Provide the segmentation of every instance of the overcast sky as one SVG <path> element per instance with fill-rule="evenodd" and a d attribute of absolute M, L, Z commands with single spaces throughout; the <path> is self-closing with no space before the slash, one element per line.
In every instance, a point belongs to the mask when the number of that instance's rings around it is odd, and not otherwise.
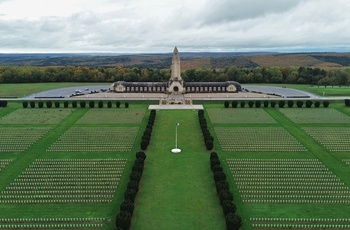
<path fill-rule="evenodd" d="M 187 51 L 272 51 L 289 52 L 312 51 L 327 51 L 350 52 L 350 0 L 344 0 L 0 0 L 0 52 L 108 52 L 117 53 L 124 52 L 129 53 L 142 52 L 172 52 L 174 45 L 178 47 L 180 52 Z"/>

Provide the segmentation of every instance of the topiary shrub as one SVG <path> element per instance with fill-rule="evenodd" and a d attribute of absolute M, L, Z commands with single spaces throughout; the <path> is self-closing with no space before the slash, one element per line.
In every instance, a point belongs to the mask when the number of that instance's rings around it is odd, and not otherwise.
<path fill-rule="evenodd" d="M 219 193 L 219 195 L 221 206 L 223 203 L 223 201 L 228 200 L 230 200 L 232 203 L 233 199 L 233 195 L 231 191 L 227 189 L 226 191 L 226 189 L 222 189 Z"/>
<path fill-rule="evenodd" d="M 272 108 L 275 108 L 276 104 L 276 101 L 271 101 L 270 104 Z"/>
<path fill-rule="evenodd" d="M 287 103 L 289 108 L 292 108 L 294 104 L 295 103 L 291 100 L 290 99 Z"/>
<path fill-rule="evenodd" d="M 213 144 L 213 140 L 209 139 L 208 138 L 205 142 L 206 148 L 208 150 L 212 150 L 214 146 Z"/>
<path fill-rule="evenodd" d="M 136 153 L 136 158 L 141 158 L 145 160 L 146 159 L 146 155 L 145 152 L 141 151 L 140 151 Z"/>
<path fill-rule="evenodd" d="M 232 108 L 237 108 L 238 104 L 238 101 L 235 100 L 231 102 L 233 103 L 231 104 L 232 106 Z"/>
<path fill-rule="evenodd" d="M 133 189 L 126 189 L 124 195 L 124 199 L 127 200 L 127 199 L 133 202 L 134 202 L 136 195 L 136 191 Z"/>
<path fill-rule="evenodd" d="M 134 189 L 136 192 L 136 194 L 139 190 L 139 183 L 137 181 L 131 180 L 128 182 L 127 189 Z"/>
<path fill-rule="evenodd" d="M 267 108 L 269 104 L 269 102 L 268 101 L 264 101 L 264 107 Z"/>
<path fill-rule="evenodd" d="M 285 101 L 279 101 L 279 107 L 282 108 L 285 106 Z"/>
<path fill-rule="evenodd" d="M 55 101 L 55 108 L 59 108 L 60 106 L 60 102 L 59 101 Z"/>
<path fill-rule="evenodd" d="M 203 117 L 204 115 L 204 110 L 198 110 L 198 115 L 199 117 Z"/>
<path fill-rule="evenodd" d="M 48 108 L 52 108 L 52 101 L 47 101 L 46 104 L 47 109 Z"/>
<path fill-rule="evenodd" d="M 134 164 L 132 170 L 134 172 L 140 172 L 141 176 L 142 175 L 144 166 L 143 164 Z"/>
<path fill-rule="evenodd" d="M 146 150 L 148 146 L 149 142 L 145 140 L 142 140 L 141 143 L 140 148 L 141 146 L 141 150 Z"/>
<path fill-rule="evenodd" d="M 236 214 L 232 213 L 228 213 L 225 218 L 226 220 L 226 229 L 229 230 L 239 230 L 242 225 L 242 221 L 241 217 Z"/>
<path fill-rule="evenodd" d="M 64 101 L 64 108 L 68 108 L 69 104 L 69 102 L 68 101 Z"/>
<path fill-rule="evenodd" d="M 236 211 L 236 206 L 232 201 L 228 200 L 224 200 L 222 203 L 223 212 L 225 216 L 230 213 L 235 213 Z"/>
<path fill-rule="evenodd" d="M 99 101 L 98 104 L 98 108 L 103 108 L 103 101 Z"/>
<path fill-rule="evenodd" d="M 132 201 L 128 199 L 126 199 L 121 203 L 120 208 L 120 212 L 121 212 L 125 211 L 130 213 L 132 217 L 132 215 L 134 210 L 134 205 Z"/>
<path fill-rule="evenodd" d="M 221 192 L 219 191 L 226 189 L 224 190 L 229 190 L 229 185 L 227 181 L 225 180 L 220 181 L 216 182 L 216 189 L 218 194 Z"/>
<path fill-rule="evenodd" d="M 22 107 L 25 108 L 29 107 L 28 106 L 28 102 L 27 101 L 23 101 L 22 103 Z"/>
<path fill-rule="evenodd" d="M 128 108 L 129 106 L 129 102 L 125 102 L 124 106 L 125 104 L 125 108 Z"/>
<path fill-rule="evenodd" d="M 77 108 L 77 102 L 75 101 L 72 102 L 72 107 L 75 108 Z"/>
<path fill-rule="evenodd" d="M 312 101 L 308 100 L 307 100 L 305 104 L 307 108 L 311 108 L 312 104 Z"/>
<path fill-rule="evenodd" d="M 93 101 L 89 101 L 89 106 L 90 108 L 94 108 L 95 106 L 95 102 Z"/>
<path fill-rule="evenodd" d="M 261 106 L 261 101 L 255 101 L 255 106 L 256 108 L 260 108 Z"/>
<path fill-rule="evenodd" d="M 120 108 L 121 103 L 119 102 L 121 101 L 116 101 L 116 107 L 119 108 Z"/>
<path fill-rule="evenodd" d="M 86 102 L 84 101 L 80 101 L 80 106 L 81 108 L 85 108 L 86 106 Z"/>
<path fill-rule="evenodd" d="M 129 177 L 130 180 L 137 181 L 139 183 L 141 176 L 140 172 L 134 171 L 136 172 L 131 172 L 131 173 Z"/>
<path fill-rule="evenodd" d="M 213 172 L 213 173 L 221 171 L 222 173 L 223 169 L 221 166 L 222 165 L 214 165 L 212 170 Z"/>
<path fill-rule="evenodd" d="M 30 102 L 30 107 L 33 108 L 35 108 L 35 102 L 33 101 Z"/>
<path fill-rule="evenodd" d="M 221 165 L 219 158 L 214 158 L 210 160 L 211 168 L 212 171 L 214 167 L 216 165 Z"/>
<path fill-rule="evenodd" d="M 328 101 L 323 101 L 323 107 L 327 108 L 328 107 L 329 107 L 330 102 Z"/>
<path fill-rule="evenodd" d="M 112 102 L 110 101 L 107 102 L 107 107 L 110 108 L 112 108 Z"/>
<path fill-rule="evenodd" d="M 248 105 L 251 109 L 254 105 L 254 102 L 253 101 L 249 101 L 248 104 Z"/>
<path fill-rule="evenodd" d="M 303 101 L 297 101 L 296 103 L 298 108 L 301 108 L 303 105 L 304 104 Z"/>
<path fill-rule="evenodd" d="M 214 173 L 214 178 L 216 184 L 217 182 L 226 180 L 226 174 L 222 171 L 218 171 Z"/>
<path fill-rule="evenodd" d="M 350 99 L 345 99 L 345 101 L 344 102 L 346 106 L 350 106 Z"/>
<path fill-rule="evenodd" d="M 215 152 L 211 152 L 210 155 L 210 160 L 211 160 L 215 159 L 213 158 L 218 159 L 218 154 Z"/>
<path fill-rule="evenodd" d="M 39 101 L 38 103 L 38 107 L 41 108 L 43 108 L 44 104 L 43 101 Z"/>
<path fill-rule="evenodd" d="M 1 100 L 0 103 L 0 107 L 7 107 L 8 102 L 4 100 Z"/>
<path fill-rule="evenodd" d="M 243 108 L 245 107 L 245 101 L 241 101 L 240 105 L 242 109 Z"/>
<path fill-rule="evenodd" d="M 317 108 L 321 107 L 320 106 L 320 101 L 315 101 L 314 106 Z"/>
<path fill-rule="evenodd" d="M 121 228 L 126 230 L 130 228 L 131 222 L 131 215 L 130 213 L 126 211 L 122 211 L 121 213 L 120 211 L 116 218 L 116 226 L 117 228 Z"/>
<path fill-rule="evenodd" d="M 229 108 L 229 101 L 224 101 L 224 106 L 225 108 Z"/>

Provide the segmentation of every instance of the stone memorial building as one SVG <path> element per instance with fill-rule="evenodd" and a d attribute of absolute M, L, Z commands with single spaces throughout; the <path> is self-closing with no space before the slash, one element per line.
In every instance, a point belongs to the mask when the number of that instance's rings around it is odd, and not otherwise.
<path fill-rule="evenodd" d="M 132 82 L 120 81 L 114 82 L 111 86 L 110 91 L 117 93 L 165 93 L 171 95 L 179 95 L 187 93 L 235 93 L 241 90 L 241 85 L 237 82 L 233 81 L 219 82 L 184 82 L 181 76 L 181 72 L 180 63 L 179 53 L 177 47 L 174 48 L 171 69 L 171 77 L 168 82 Z"/>

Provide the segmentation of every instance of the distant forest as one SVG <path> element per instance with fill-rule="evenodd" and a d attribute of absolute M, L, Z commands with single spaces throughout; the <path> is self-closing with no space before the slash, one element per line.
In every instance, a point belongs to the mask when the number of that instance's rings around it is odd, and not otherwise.
<path fill-rule="evenodd" d="M 243 68 L 235 66 L 231 66 L 226 68 L 206 68 L 188 69 L 182 70 L 182 76 L 185 82 L 212 82 L 237 81 L 240 83 L 278 83 L 301 84 L 308 84 L 324 86 L 346 85 L 350 85 L 350 68 L 344 68 L 326 69 L 306 67 L 259 67 Z M 170 68 L 114 67 L 98 67 L 76 66 L 54 67 L 16 66 L 0 66 L 0 83 L 28 83 L 51 82 L 113 82 L 117 81 L 140 82 L 164 82 L 169 80 L 170 76 Z"/>
<path fill-rule="evenodd" d="M 242 83 L 285 83 L 308 84 L 328 86 L 350 84 L 350 53 L 311 53 L 289 54 L 267 53 L 201 53 L 181 52 L 180 56 L 183 79 L 188 82 L 200 82 L 213 81 L 220 82 L 233 80 Z M 152 54 L 114 55 L 106 56 L 90 54 L 0 54 L 0 83 L 24 83 L 47 82 L 112 82 L 117 81 L 144 82 L 148 81 L 155 82 L 166 82 L 170 77 L 170 67 L 173 53 L 166 54 Z"/>

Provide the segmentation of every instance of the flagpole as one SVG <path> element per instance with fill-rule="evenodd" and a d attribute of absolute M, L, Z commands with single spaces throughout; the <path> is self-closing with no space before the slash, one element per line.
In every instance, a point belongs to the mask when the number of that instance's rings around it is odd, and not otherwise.
<path fill-rule="evenodd" d="M 175 149 L 177 149 L 177 129 L 178 125 L 176 123 L 176 130 L 175 143 Z"/>
<path fill-rule="evenodd" d="M 181 148 L 180 150 L 177 145 L 178 145 L 178 139 L 177 128 L 179 125 L 178 121 L 175 125 L 176 126 L 175 131 L 175 148 L 171 150 L 172 151 L 170 152 L 177 153 L 181 152 Z"/>

